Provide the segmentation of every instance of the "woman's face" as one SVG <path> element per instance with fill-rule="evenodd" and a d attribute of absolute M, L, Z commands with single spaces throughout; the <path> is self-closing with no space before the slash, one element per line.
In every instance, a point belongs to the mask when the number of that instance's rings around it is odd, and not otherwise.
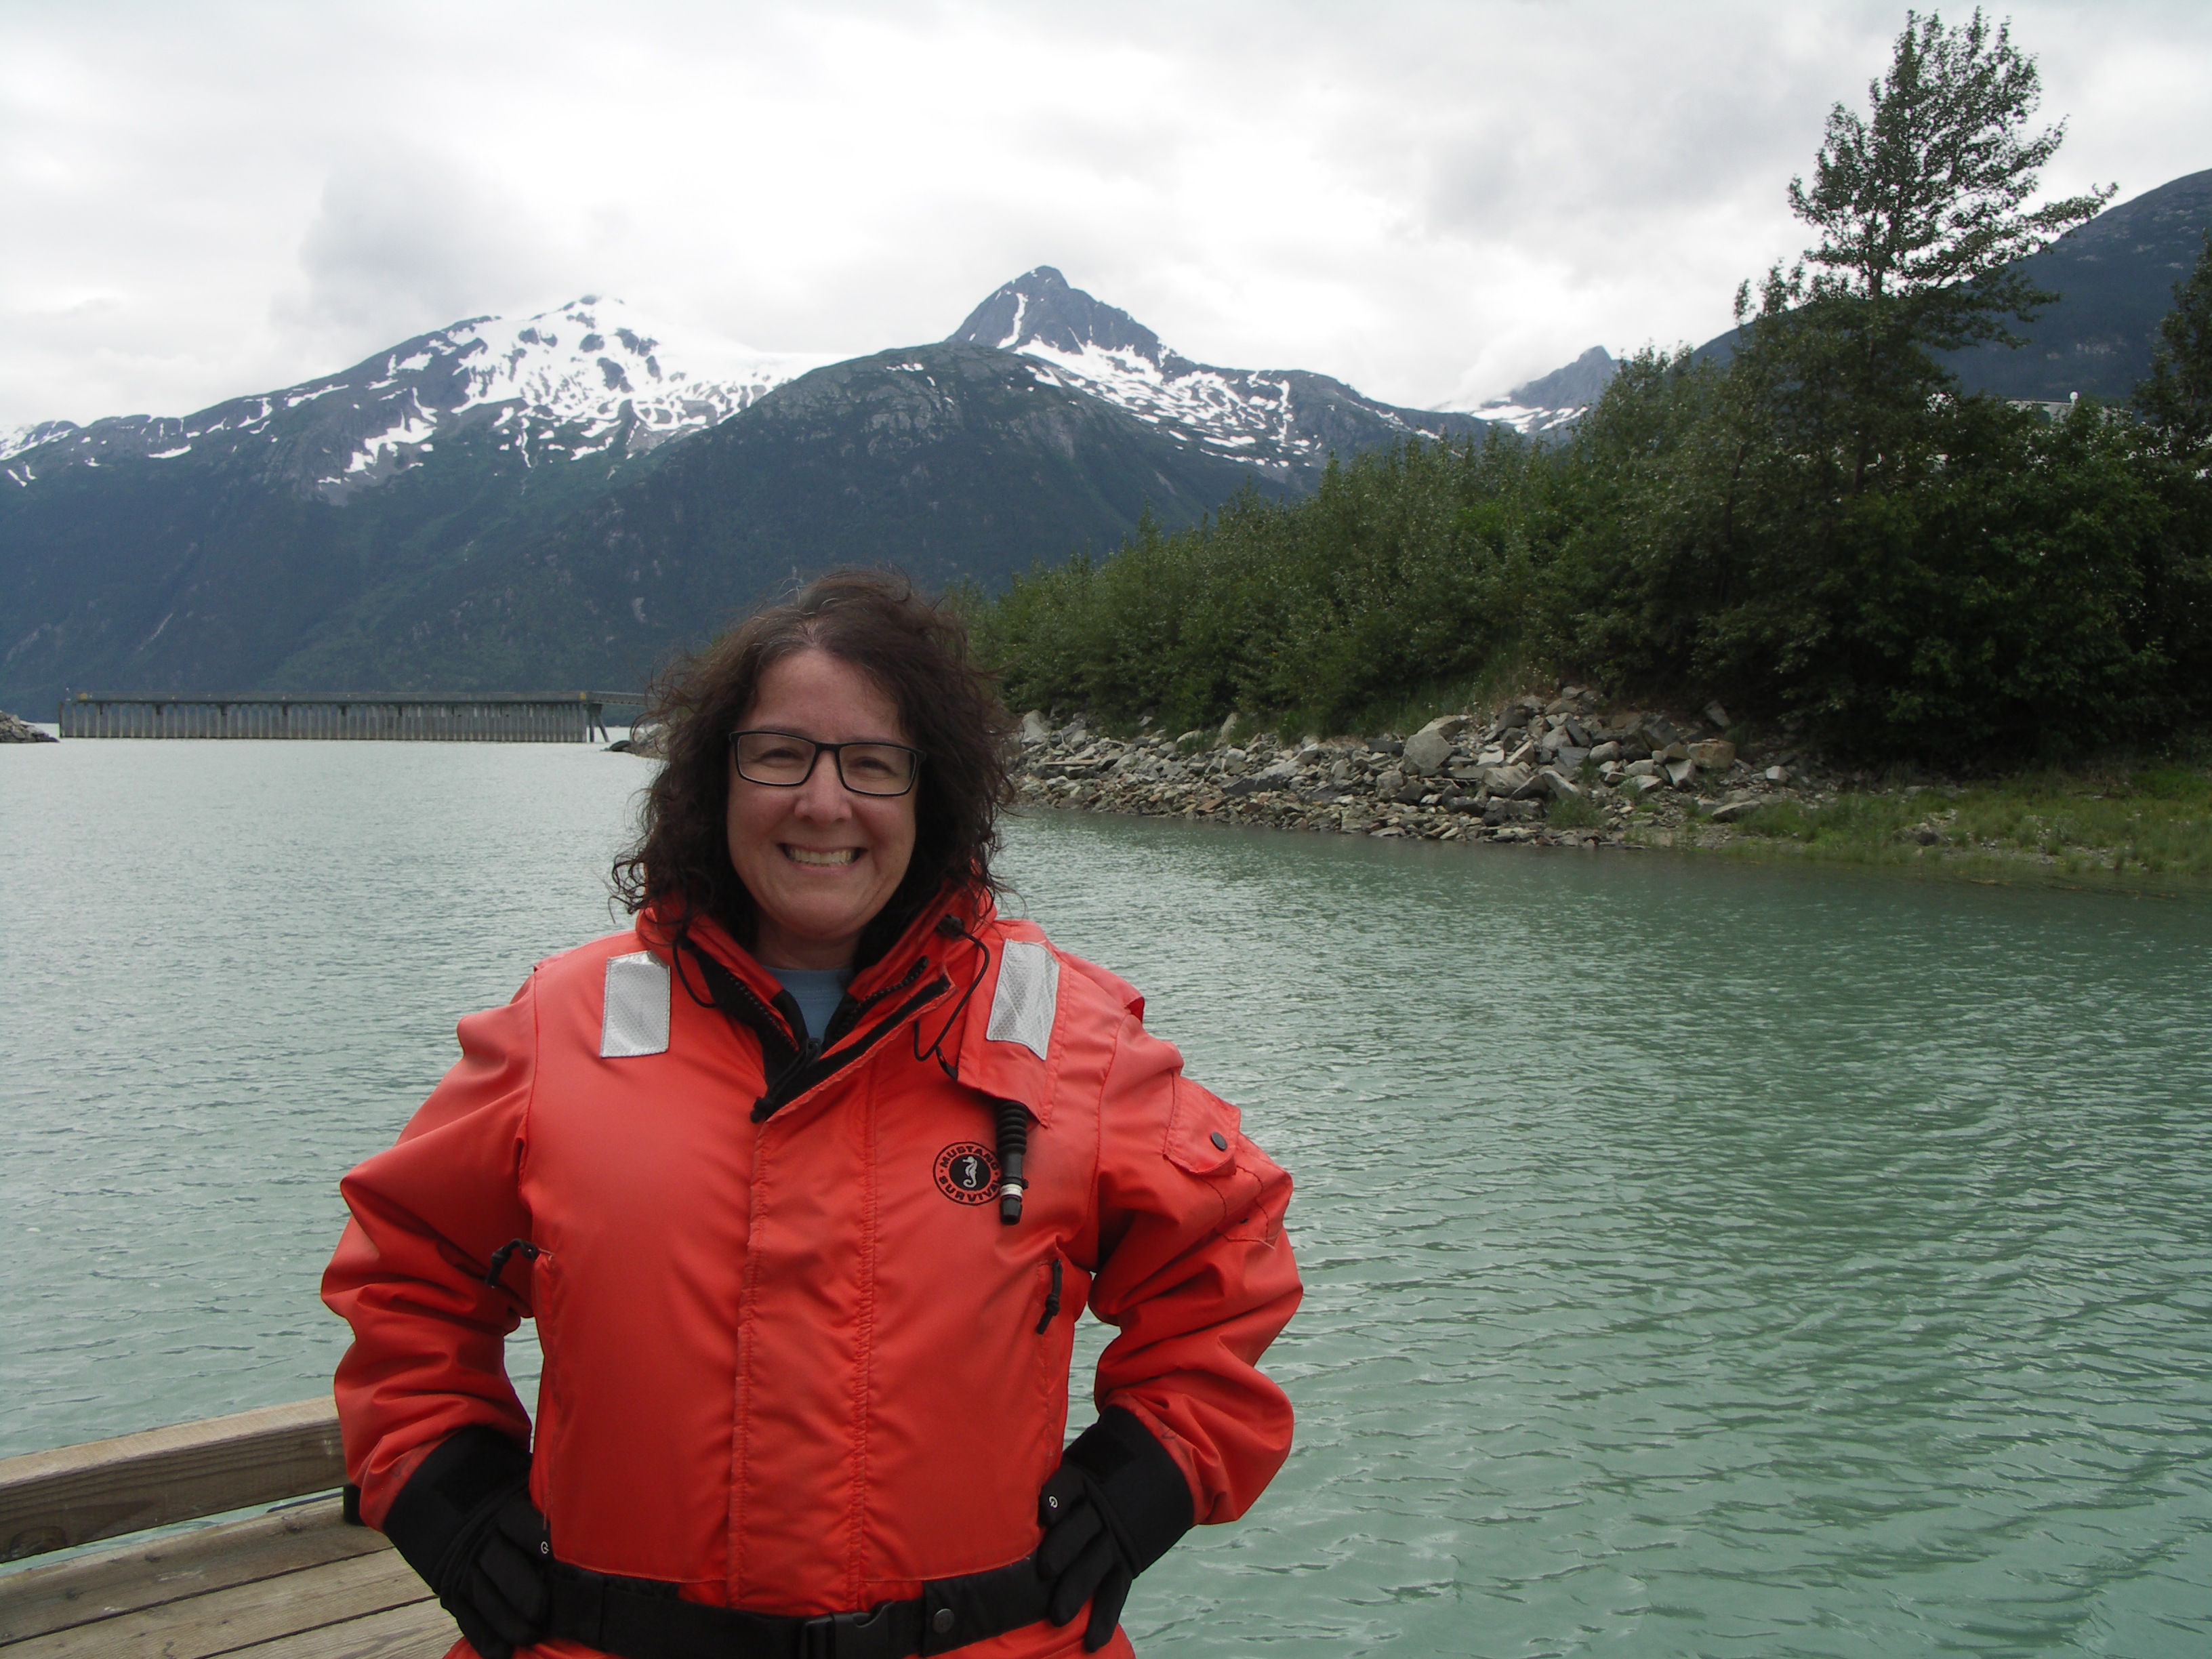
<path fill-rule="evenodd" d="M 789 969 L 842 969 L 852 963 L 860 933 L 887 902 L 908 871 L 915 838 L 915 792 L 892 798 L 860 794 L 843 787 L 832 756 L 822 754 L 806 781 L 795 788 L 757 784 L 738 776 L 731 760 L 726 826 L 731 861 L 757 908 L 757 957 L 766 966 Z M 809 649 L 783 659 L 767 671 L 738 729 L 776 731 L 825 743 L 880 740 L 911 745 L 891 698 L 862 671 L 819 649 Z"/>

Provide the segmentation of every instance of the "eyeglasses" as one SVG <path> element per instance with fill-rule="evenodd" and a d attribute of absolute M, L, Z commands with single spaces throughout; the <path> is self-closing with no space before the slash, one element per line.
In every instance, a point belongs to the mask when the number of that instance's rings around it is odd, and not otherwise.
<path fill-rule="evenodd" d="M 730 733 L 729 743 L 738 775 L 750 782 L 775 787 L 799 787 L 809 780 L 822 753 L 830 754 L 841 783 L 849 791 L 866 796 L 898 797 L 913 789 L 925 752 L 904 745 L 870 741 L 826 744 L 780 732 L 752 730 Z"/>

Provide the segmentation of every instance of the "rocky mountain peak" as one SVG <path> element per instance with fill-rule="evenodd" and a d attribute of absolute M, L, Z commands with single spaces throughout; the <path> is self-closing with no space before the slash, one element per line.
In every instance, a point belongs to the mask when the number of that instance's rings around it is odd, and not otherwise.
<path fill-rule="evenodd" d="M 1602 346 L 1593 346 L 1568 365 L 1510 389 L 1507 400 L 1518 405 L 1553 409 L 1585 406 L 1595 402 L 1618 371 L 1619 364 Z"/>
<path fill-rule="evenodd" d="M 1158 336 L 1125 313 L 1069 284 L 1060 270 L 1042 264 L 1006 283 L 986 298 L 949 337 L 949 343 L 965 343 L 1023 353 L 1040 346 L 1050 351 L 1079 356 L 1092 349 L 1131 354 L 1158 366 L 1165 352 Z"/>

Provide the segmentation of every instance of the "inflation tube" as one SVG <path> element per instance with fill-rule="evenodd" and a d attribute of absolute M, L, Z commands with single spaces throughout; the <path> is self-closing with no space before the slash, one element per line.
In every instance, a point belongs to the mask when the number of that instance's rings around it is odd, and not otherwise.
<path fill-rule="evenodd" d="M 1001 1101 L 997 1105 L 997 1151 L 1000 1170 L 1000 1217 L 1003 1224 L 1012 1225 L 1020 1222 L 1026 1185 L 1024 1171 L 1028 1120 L 1025 1108 L 1017 1102 Z"/>

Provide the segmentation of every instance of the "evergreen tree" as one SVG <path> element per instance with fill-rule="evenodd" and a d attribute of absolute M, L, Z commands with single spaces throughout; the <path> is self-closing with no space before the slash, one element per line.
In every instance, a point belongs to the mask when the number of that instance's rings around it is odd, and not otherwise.
<path fill-rule="evenodd" d="M 2006 325 L 2059 297 L 2033 288 L 2015 264 L 2099 211 L 2111 188 L 2028 209 L 2042 169 L 2063 142 L 2064 124 L 2027 132 L 2041 93 L 2036 62 L 2011 44 L 2008 23 L 1990 27 L 1978 8 L 1963 27 L 1909 12 L 1886 76 L 1870 83 L 1865 116 L 1838 103 L 1832 109 L 1809 188 L 1801 176 L 1790 181 L 1789 203 L 1820 238 L 1787 276 L 1777 264 L 1762 284 L 1755 313 L 1747 283 L 1736 301 L 1748 351 L 1778 359 L 1767 374 L 1785 397 L 1775 412 L 1787 426 L 1811 419 L 1841 447 L 1854 493 L 1866 489 L 1875 467 L 1897 465 L 1930 401 L 1953 380 L 1929 354 L 1992 339 L 2019 343 Z"/>

